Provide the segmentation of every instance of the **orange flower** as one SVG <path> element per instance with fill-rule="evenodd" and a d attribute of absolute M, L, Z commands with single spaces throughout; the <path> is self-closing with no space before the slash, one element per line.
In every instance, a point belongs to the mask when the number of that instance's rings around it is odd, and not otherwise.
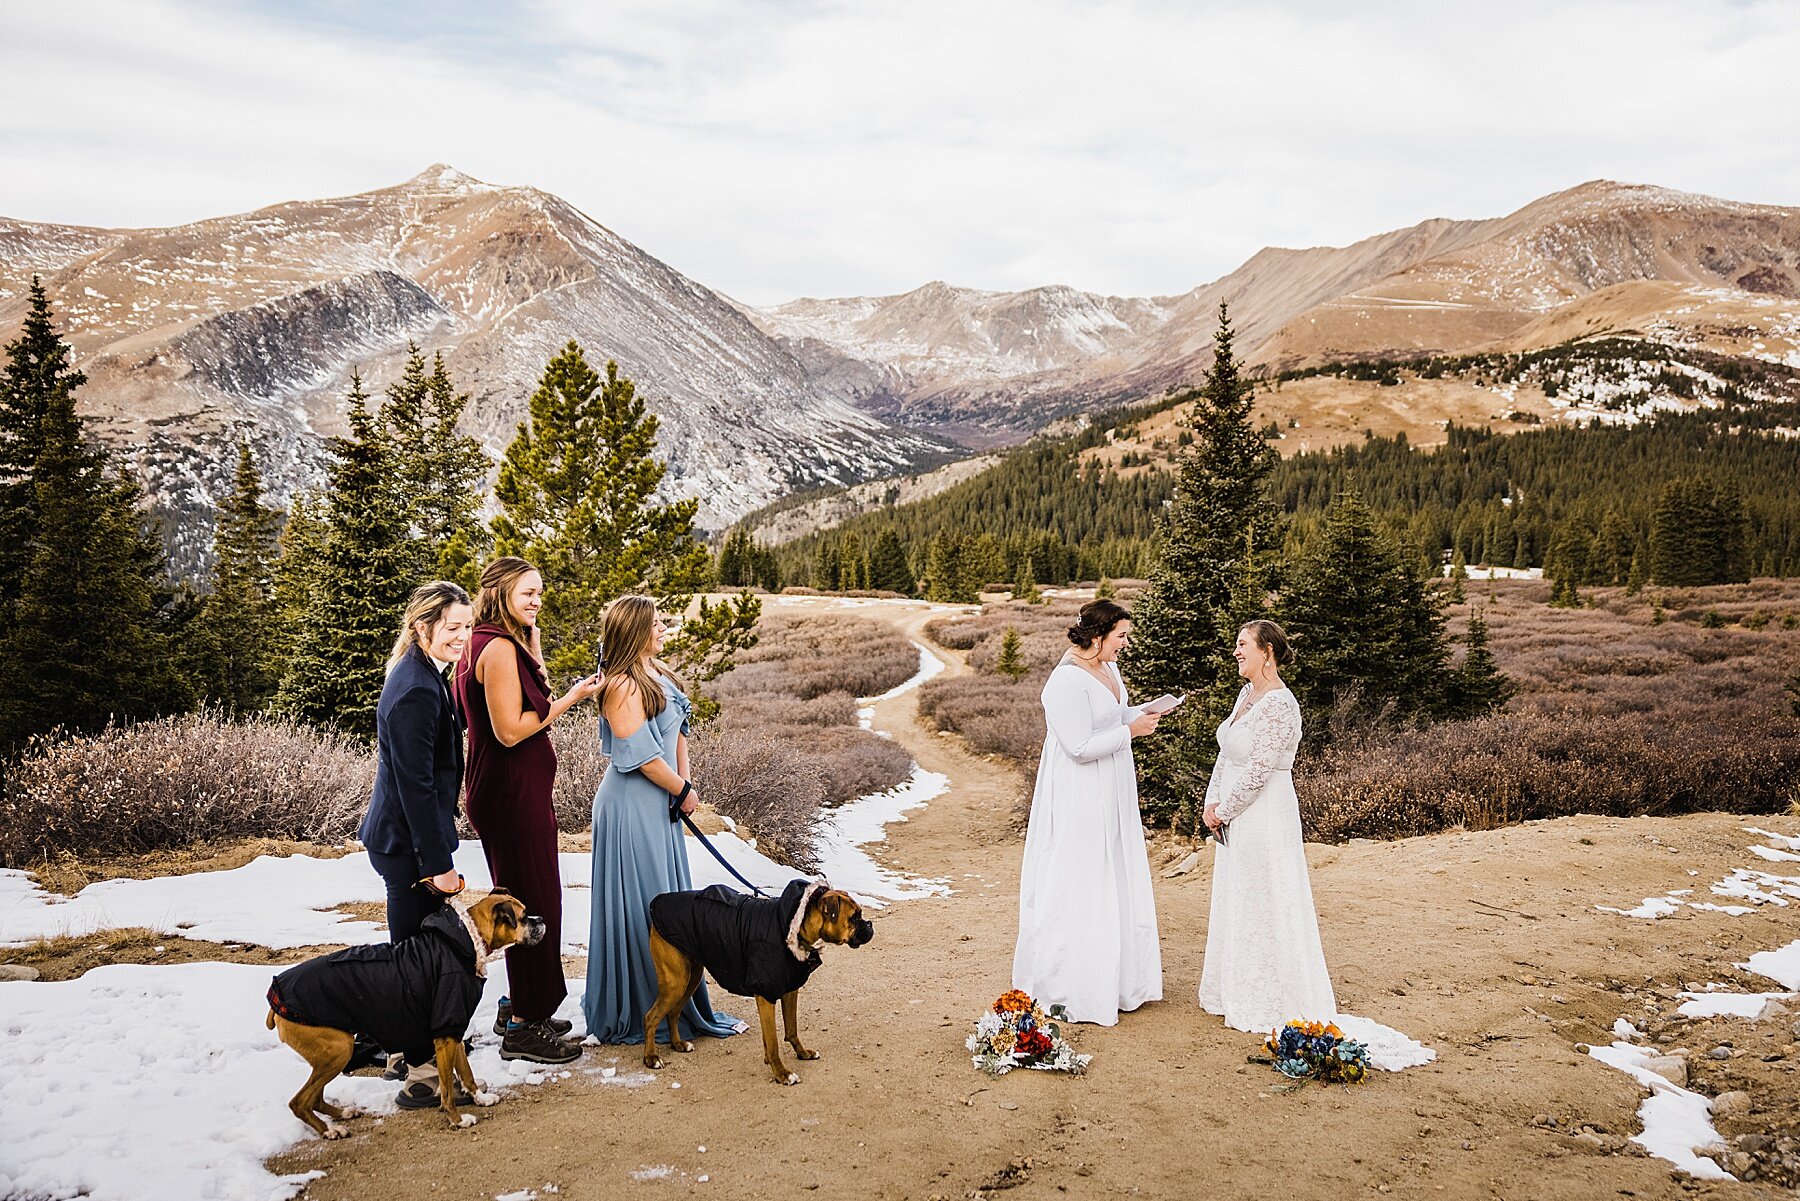
<path fill-rule="evenodd" d="M 1012 989 L 1001 995 L 993 1006 L 993 1013 L 1011 1013 L 1028 1012 L 1034 1009 L 1035 1004 L 1032 998 L 1022 990 Z"/>

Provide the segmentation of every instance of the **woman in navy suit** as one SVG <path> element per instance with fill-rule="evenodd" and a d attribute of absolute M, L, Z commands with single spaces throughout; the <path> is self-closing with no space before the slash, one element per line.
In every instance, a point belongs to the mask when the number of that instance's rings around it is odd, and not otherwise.
<path fill-rule="evenodd" d="M 371 805 L 358 834 L 387 887 L 387 922 L 391 941 L 397 942 L 418 932 L 421 922 L 462 886 L 451 857 L 458 844 L 456 821 L 463 771 L 463 724 L 450 696 L 447 675 L 467 644 L 474 620 L 467 591 L 449 581 L 433 581 L 415 590 L 406 608 L 403 628 L 392 652 L 377 714 L 377 768 Z"/>
<path fill-rule="evenodd" d="M 467 592 L 454 582 L 432 581 L 414 591 L 405 610 L 402 629 L 393 649 L 377 713 L 377 769 L 371 804 L 358 835 L 386 886 L 388 930 L 393 943 L 418 933 L 424 920 L 464 887 L 451 857 L 458 844 L 456 821 L 464 767 L 464 724 L 450 694 L 447 675 L 466 647 L 473 625 L 473 612 Z M 388 1078 L 406 1079 L 396 1102 L 404 1108 L 429 1108 L 439 1105 L 437 1072 L 431 1046 L 391 1049 Z"/>

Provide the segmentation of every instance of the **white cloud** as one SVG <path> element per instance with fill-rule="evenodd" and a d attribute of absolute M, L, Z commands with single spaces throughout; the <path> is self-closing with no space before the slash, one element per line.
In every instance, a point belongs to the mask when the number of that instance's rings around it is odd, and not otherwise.
<path fill-rule="evenodd" d="M 1795 107 L 1786 82 L 1800 53 L 1800 13 L 1781 3 L 1572 3 L 1327 5 L 1308 0 L 1264 7 L 1025 0 L 762 4 L 545 1 L 489 21 L 490 43 L 473 56 L 468 38 L 431 40 L 431 12 L 401 34 L 184 0 L 78 2 L 0 8 L 0 213 L 92 224 L 157 224 L 394 183 L 437 159 L 481 177 L 553 190 L 691 276 L 747 300 L 904 290 L 933 277 L 993 289 L 1057 282 L 1124 294 L 1177 293 L 1229 270 L 1262 245 L 1339 244 L 1432 216 L 1488 217 L 1593 177 L 1622 178 L 1771 203 L 1800 203 L 1800 162 L 1770 152 Z"/>

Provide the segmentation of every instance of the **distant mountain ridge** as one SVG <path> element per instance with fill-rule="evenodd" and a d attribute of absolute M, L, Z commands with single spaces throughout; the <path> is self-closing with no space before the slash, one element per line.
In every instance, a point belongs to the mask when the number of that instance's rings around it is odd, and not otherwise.
<path fill-rule="evenodd" d="M 1278 370 L 1338 360 L 1468 352 L 1514 344 L 1522 331 L 1555 326 L 1548 316 L 1606 289 L 1654 281 L 1675 285 L 1663 310 L 1631 314 L 1657 337 L 1783 360 L 1800 354 L 1800 328 L 1789 300 L 1800 296 L 1800 209 L 1739 203 L 1647 186 L 1595 181 L 1538 200 L 1505 217 L 1474 220 L 1433 219 L 1340 247 L 1264 249 L 1228 275 L 1179 296 L 1133 300 L 1062 290 L 1071 299 L 1053 311 L 1037 299 L 1052 289 L 996 294 L 933 284 L 898 297 L 804 300 L 753 311 L 757 323 L 788 345 L 825 382 L 884 415 L 951 432 L 973 445 L 1009 441 L 1060 416 L 1198 381 L 1208 365 L 1218 302 L 1229 301 L 1243 357 Z M 1016 353 L 1017 329 L 1033 329 L 1053 350 L 1034 357 Z M 1019 312 L 1048 312 L 1042 322 L 1016 322 Z"/>
<path fill-rule="evenodd" d="M 341 429 L 343 397 L 354 369 L 373 393 L 397 374 L 409 341 L 444 355 L 456 380 L 474 395 L 465 422 L 496 457 L 510 439 L 545 362 L 572 337 L 597 365 L 616 358 L 660 419 L 660 451 L 669 460 L 671 491 L 700 498 L 702 523 L 714 529 L 797 488 L 853 483 L 941 460 L 945 445 L 930 437 L 895 429 L 816 386 L 793 355 L 761 332 L 729 301 L 644 252 L 555 196 L 530 188 L 497 187 L 436 165 L 397 187 L 336 199 L 296 202 L 167 229 L 103 230 L 0 219 L 0 331 L 17 328 L 31 274 L 43 275 L 59 322 L 89 380 L 80 397 L 103 437 L 133 456 L 154 498 L 183 521 L 203 516 L 224 489 L 237 437 L 249 435 L 262 447 L 272 489 L 281 497 L 317 478 L 323 437 Z M 209 523 L 195 520 L 194 538 L 205 541 Z"/>

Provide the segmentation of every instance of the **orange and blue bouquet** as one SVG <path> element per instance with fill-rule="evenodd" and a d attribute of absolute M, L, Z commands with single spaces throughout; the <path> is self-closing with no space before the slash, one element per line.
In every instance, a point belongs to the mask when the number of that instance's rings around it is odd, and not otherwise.
<path fill-rule="evenodd" d="M 1327 1083 L 1356 1084 L 1365 1079 L 1370 1063 L 1367 1046 L 1346 1037 L 1335 1024 L 1312 1021 L 1292 1021 L 1270 1033 L 1265 1044 L 1276 1070 L 1291 1078 L 1302 1081 L 1312 1079 Z"/>
<path fill-rule="evenodd" d="M 975 1032 L 965 1041 L 975 1067 L 995 1078 L 1019 1067 L 1081 1075 L 1092 1056 L 1077 1054 L 1062 1034 L 1059 1023 L 1068 1020 L 1062 1005 L 1053 1005 L 1047 1013 L 1027 994 L 1017 989 L 1004 993 L 976 1023 Z"/>

